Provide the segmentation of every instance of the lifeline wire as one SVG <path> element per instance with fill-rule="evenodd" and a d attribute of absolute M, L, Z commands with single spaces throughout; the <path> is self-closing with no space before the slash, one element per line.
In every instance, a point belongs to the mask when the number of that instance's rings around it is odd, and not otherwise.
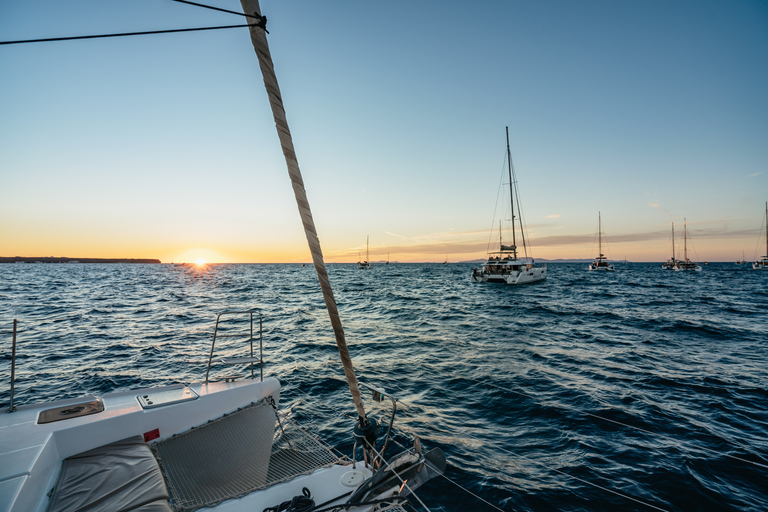
<path fill-rule="evenodd" d="M 700 446 L 696 446 L 691 443 L 673 438 L 664 434 L 650 431 L 614 420 L 566 406 L 565 404 L 559 407 L 568 409 L 581 414 L 609 422 L 647 434 L 663 437 L 669 440 L 688 445 L 701 450 L 709 452 L 713 454 L 726 457 L 763 468 L 768 470 L 768 465 L 753 461 Z M 525 397 L 534 401 L 536 401 L 532 396 L 487 382 L 482 382 L 475 379 L 464 377 L 469 380 L 479 384 L 493 387 L 505 391 Z M 595 400 L 607 407 L 611 405 Z"/>

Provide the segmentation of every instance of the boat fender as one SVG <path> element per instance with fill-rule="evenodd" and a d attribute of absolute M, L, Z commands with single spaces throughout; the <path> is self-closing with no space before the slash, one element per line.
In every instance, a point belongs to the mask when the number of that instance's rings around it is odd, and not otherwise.
<path fill-rule="evenodd" d="M 311 499 L 311 493 L 305 486 L 302 490 L 302 495 L 296 496 L 289 501 L 285 501 L 274 507 L 270 507 L 263 509 L 263 512 L 309 512 L 315 509 L 315 503 L 313 499 Z"/>

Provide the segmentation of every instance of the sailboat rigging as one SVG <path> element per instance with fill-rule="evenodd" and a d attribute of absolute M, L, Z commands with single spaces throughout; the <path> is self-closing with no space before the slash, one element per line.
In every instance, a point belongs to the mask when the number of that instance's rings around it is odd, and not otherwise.
<path fill-rule="evenodd" d="M 528 258 L 528 250 L 525 240 L 525 233 L 523 225 L 519 197 L 517 203 L 523 249 L 525 257 L 519 258 L 516 242 L 515 219 L 515 198 L 518 197 L 517 190 L 517 185 L 512 164 L 508 127 L 506 127 L 507 166 L 509 185 L 511 215 L 512 245 L 504 245 L 500 223 L 499 244 L 499 251 L 489 253 L 487 260 L 481 270 L 474 268 L 470 278 L 474 282 L 485 282 L 509 284 L 528 284 L 546 279 L 547 270 L 546 265 L 536 266 L 532 257 Z"/>
<path fill-rule="evenodd" d="M 365 260 L 360 261 L 360 257 L 359 259 L 358 264 L 358 269 L 369 269 L 373 266 L 370 262 L 369 255 L 369 238 L 367 235 L 366 240 L 366 256 Z"/>
<path fill-rule="evenodd" d="M 768 202 L 766 202 L 765 221 L 766 231 L 765 235 L 766 239 L 766 252 L 764 256 L 760 259 L 755 261 L 752 266 L 754 270 L 768 270 Z"/>
<path fill-rule="evenodd" d="M 674 267 L 674 271 L 701 271 L 702 269 L 701 265 L 691 261 L 688 257 L 687 248 L 687 221 L 688 220 L 684 219 L 684 259 L 676 261 Z"/>
<path fill-rule="evenodd" d="M 675 243 L 674 226 L 674 222 L 672 222 L 672 257 L 665 262 L 662 266 L 662 269 L 669 270 L 674 270 L 676 264 L 675 253 Z"/>
<path fill-rule="evenodd" d="M 593 271 L 614 271 L 614 264 L 608 263 L 607 259 L 602 252 L 602 237 L 601 218 L 601 214 L 599 211 L 598 237 L 599 245 L 599 254 L 591 264 L 589 265 L 588 270 Z"/>

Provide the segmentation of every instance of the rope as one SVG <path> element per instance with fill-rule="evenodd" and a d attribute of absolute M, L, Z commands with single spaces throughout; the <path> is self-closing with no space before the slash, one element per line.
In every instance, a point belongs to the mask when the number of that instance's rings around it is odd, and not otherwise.
<path fill-rule="evenodd" d="M 61 37 L 8 41 L 0 41 L 0 45 L 22 44 L 29 43 L 51 42 L 77 40 L 106 38 L 147 35 L 173 33 L 189 32 L 213 30 L 239 28 L 259 26 L 259 24 L 249 24 L 245 25 L 232 25 L 208 27 L 191 28 L 181 29 L 173 29 L 150 31 L 119 33 L 94 35 L 76 36 Z"/>
<path fill-rule="evenodd" d="M 313 499 L 311 499 L 311 493 L 305 486 L 302 490 L 302 495 L 293 497 L 291 500 L 285 501 L 274 507 L 270 507 L 263 509 L 263 512 L 310 512 L 315 510 L 315 503 Z"/>
<path fill-rule="evenodd" d="M 322 251 L 314 223 L 288 125 L 280 91 L 264 30 L 254 26 L 250 26 L 251 39 L 258 58 L 281 145 L 294 191 L 299 211 L 319 281 L 326 307 L 328 311 L 345 374 L 361 426 L 366 422 L 364 409 L 351 358 L 347 347 L 343 328 L 323 258 Z M 261 13 L 258 0 L 240 0 L 244 12 Z"/>

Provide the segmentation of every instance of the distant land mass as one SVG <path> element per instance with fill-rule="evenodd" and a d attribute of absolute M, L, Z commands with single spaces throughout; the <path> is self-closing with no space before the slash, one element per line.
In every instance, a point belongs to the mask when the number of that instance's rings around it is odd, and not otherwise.
<path fill-rule="evenodd" d="M 123 258 L 80 258 L 58 257 L 48 256 L 50 257 L 25 257 L 15 256 L 13 257 L 0 257 L 0 263 L 126 263 L 149 264 L 158 264 L 162 262 L 158 259 L 145 259 Z"/>

